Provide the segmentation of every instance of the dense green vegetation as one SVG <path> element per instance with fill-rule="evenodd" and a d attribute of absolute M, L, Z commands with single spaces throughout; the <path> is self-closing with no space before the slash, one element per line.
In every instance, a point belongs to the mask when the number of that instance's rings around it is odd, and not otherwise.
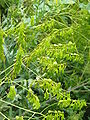
<path fill-rule="evenodd" d="M 90 41 L 90 0 L 0 0 L 0 120 L 90 120 L 90 62 L 90 53 L 89 49 Z"/>

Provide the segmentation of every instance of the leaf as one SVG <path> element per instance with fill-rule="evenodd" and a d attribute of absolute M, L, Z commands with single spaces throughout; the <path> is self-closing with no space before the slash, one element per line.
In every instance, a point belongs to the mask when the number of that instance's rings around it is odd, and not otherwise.
<path fill-rule="evenodd" d="M 3 61 L 5 61 L 4 49 L 3 45 L 4 43 L 3 34 L 4 34 L 3 30 L 0 29 L 0 59 Z"/>
<path fill-rule="evenodd" d="M 7 97 L 11 99 L 11 100 L 15 100 L 14 99 L 16 95 L 16 93 L 15 86 L 10 86 L 10 90 L 8 94 L 7 93 Z"/>
<path fill-rule="evenodd" d="M 18 117 L 20 116 L 16 116 L 16 120 L 24 120 L 23 117 L 23 116 Z"/>

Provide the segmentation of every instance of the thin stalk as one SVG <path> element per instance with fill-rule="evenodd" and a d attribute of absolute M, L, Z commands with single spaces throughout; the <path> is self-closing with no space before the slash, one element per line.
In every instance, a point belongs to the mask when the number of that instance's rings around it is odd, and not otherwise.
<path fill-rule="evenodd" d="M 5 119 L 10 120 L 10 119 L 1 112 L 0 113 Z"/>
<path fill-rule="evenodd" d="M 11 103 L 4 100 L 0 99 L 0 102 L 2 102 L 6 104 L 10 105 L 14 107 L 28 112 L 31 113 L 43 116 L 44 118 L 45 116 L 45 115 L 41 113 L 32 111 L 28 109 L 24 108 L 21 107 Z"/>
<path fill-rule="evenodd" d="M 0 73 L 0 75 L 1 75 L 6 72 L 6 71 L 14 66 L 14 64 L 13 64 L 7 68 Z"/>
<path fill-rule="evenodd" d="M 1 7 L 0 9 L 0 29 L 1 27 Z"/>

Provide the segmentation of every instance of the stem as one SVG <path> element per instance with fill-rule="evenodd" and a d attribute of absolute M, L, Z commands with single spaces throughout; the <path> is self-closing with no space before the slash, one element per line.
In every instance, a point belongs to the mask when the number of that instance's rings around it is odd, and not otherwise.
<path fill-rule="evenodd" d="M 32 111 L 28 109 L 24 108 L 21 107 L 11 103 L 3 100 L 1 99 L 0 98 L 0 102 L 2 102 L 12 106 L 17 108 L 28 112 L 31 113 L 43 116 L 44 118 L 45 116 L 45 115 L 41 113 Z"/>
<path fill-rule="evenodd" d="M 9 118 L 5 116 L 1 111 L 0 113 L 5 119 L 10 120 Z"/>
<path fill-rule="evenodd" d="M 52 106 L 56 105 L 58 103 L 54 103 L 50 105 L 43 109 L 41 113 L 42 113 L 47 109 Z"/>
<path fill-rule="evenodd" d="M 0 29 L 1 27 L 1 7 L 0 9 Z"/>
<path fill-rule="evenodd" d="M 0 75 L 1 75 L 9 69 L 13 67 L 15 65 L 13 64 L 7 68 L 0 73 Z"/>
<path fill-rule="evenodd" d="M 0 86 L 3 84 L 4 84 L 7 79 L 4 78 L 7 78 L 7 76 L 12 72 L 13 69 L 7 73 L 5 77 L 1 79 L 1 83 Z M 5 80 L 4 79 L 5 79 Z M 4 81 L 3 81 L 4 80 Z"/>

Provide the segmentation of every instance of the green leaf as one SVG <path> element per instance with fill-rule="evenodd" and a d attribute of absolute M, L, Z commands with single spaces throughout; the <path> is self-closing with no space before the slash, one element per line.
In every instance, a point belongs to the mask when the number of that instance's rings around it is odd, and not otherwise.
<path fill-rule="evenodd" d="M 14 99 L 16 95 L 16 93 L 15 86 L 10 86 L 10 90 L 7 96 L 9 98 L 12 100 L 14 100 Z"/>
<path fill-rule="evenodd" d="M 23 117 L 23 116 L 18 117 L 20 116 L 16 116 L 16 120 L 24 120 Z"/>

